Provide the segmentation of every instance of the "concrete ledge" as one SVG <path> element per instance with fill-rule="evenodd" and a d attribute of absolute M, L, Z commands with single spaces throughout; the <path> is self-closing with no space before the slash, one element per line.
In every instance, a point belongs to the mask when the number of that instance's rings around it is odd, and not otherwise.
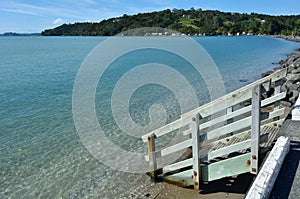
<path fill-rule="evenodd" d="M 298 97 L 298 98 L 292 110 L 292 120 L 295 121 L 300 121 L 300 93 Z"/>
<path fill-rule="evenodd" d="M 281 167 L 285 158 L 289 151 L 290 147 L 290 139 L 286 137 L 280 136 L 277 140 L 274 146 L 262 167 L 260 171 L 252 185 L 249 190 L 245 198 L 246 199 L 264 199 L 268 198 L 271 192 Z"/>

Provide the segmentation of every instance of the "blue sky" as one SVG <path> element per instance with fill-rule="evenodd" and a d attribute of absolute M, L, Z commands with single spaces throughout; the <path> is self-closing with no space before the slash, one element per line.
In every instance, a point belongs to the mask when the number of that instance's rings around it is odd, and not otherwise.
<path fill-rule="evenodd" d="M 124 14 L 134 14 L 146 12 L 157 11 L 169 8 L 169 9 L 178 8 L 189 9 L 193 7 L 196 9 L 201 8 L 205 10 L 216 10 L 234 12 L 250 13 L 252 12 L 275 15 L 283 15 L 300 14 L 300 5 L 299 0 L 163 0 L 80 0 L 1 0 L 0 7 L 0 33 L 7 32 L 40 32 L 45 29 L 53 28 L 64 23 L 70 23 L 87 21 L 94 22 L 100 21 L 108 18 L 121 16 Z"/>

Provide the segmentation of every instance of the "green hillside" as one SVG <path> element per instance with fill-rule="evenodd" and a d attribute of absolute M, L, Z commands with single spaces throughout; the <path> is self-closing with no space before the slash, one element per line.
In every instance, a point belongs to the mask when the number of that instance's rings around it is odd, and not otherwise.
<path fill-rule="evenodd" d="M 206 11 L 199 9 L 197 10 L 193 9 L 188 10 L 178 9 L 169 10 L 169 9 L 157 12 L 145 13 L 140 13 L 132 16 L 126 15 L 117 18 L 113 18 L 99 22 L 91 22 L 68 24 L 64 24 L 56 28 L 43 31 L 41 35 L 50 36 L 112 36 L 131 29 L 147 27 L 154 27 L 167 28 L 185 34 L 196 35 L 227 35 L 246 34 L 250 35 L 265 34 L 269 35 L 280 34 L 288 35 L 295 34 L 300 34 L 300 15 L 286 16 L 273 16 L 255 13 L 247 14 L 222 12 L 218 11 Z M 138 33 L 141 34 L 146 34 L 146 32 Z"/>

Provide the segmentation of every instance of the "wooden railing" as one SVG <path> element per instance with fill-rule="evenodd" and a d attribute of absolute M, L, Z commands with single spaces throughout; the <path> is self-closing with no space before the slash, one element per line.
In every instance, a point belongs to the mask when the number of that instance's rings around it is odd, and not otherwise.
<path fill-rule="evenodd" d="M 274 138 L 274 134 L 283 122 L 283 116 L 285 112 L 285 107 L 280 106 L 279 101 L 286 97 L 286 92 L 281 92 L 282 78 L 286 76 L 286 68 L 275 72 L 271 75 L 254 82 L 224 96 L 209 103 L 199 107 L 182 115 L 181 118 L 151 132 L 141 137 L 143 141 L 148 143 L 148 155 L 144 156 L 149 163 L 151 177 L 155 180 L 163 180 L 183 186 L 194 186 L 194 189 L 199 189 L 201 182 L 207 182 L 219 179 L 225 177 L 250 172 L 254 174 L 258 173 L 260 153 L 261 146 L 269 146 Z M 191 149 L 191 157 L 174 161 L 167 165 L 159 166 L 158 161 L 168 156 L 172 156 L 176 157 L 178 152 L 187 151 Z M 157 145 L 163 137 L 174 136 L 175 131 L 179 131 L 182 140 L 159 149 L 158 150 Z M 244 103 L 248 101 L 248 106 Z M 262 107 L 267 110 L 262 111 Z"/>

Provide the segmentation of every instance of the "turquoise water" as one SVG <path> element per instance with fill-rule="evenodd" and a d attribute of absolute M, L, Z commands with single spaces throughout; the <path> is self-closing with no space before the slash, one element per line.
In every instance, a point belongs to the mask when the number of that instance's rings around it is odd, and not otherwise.
<path fill-rule="evenodd" d="M 133 174 L 120 172 L 113 170 L 94 159 L 82 144 L 78 136 L 74 125 L 72 111 L 72 94 L 73 86 L 78 69 L 85 58 L 95 46 L 106 38 L 102 37 L 0 37 L 0 137 L 0 198 L 113 198 L 120 196 L 138 198 L 146 193 L 145 186 L 154 186 L 144 174 Z M 206 49 L 217 65 L 221 73 L 227 91 L 231 91 L 259 78 L 261 73 L 272 69 L 277 65 L 273 64 L 285 58 L 287 54 L 300 47 L 299 43 L 264 37 L 195 37 L 194 39 Z M 185 60 L 176 60 L 169 53 L 147 50 L 132 53 L 126 57 L 122 57 L 115 63 L 109 69 L 100 80 L 96 95 L 96 106 L 98 119 L 105 129 L 106 135 L 116 144 L 127 150 L 136 150 L 132 140 L 122 134 L 113 120 L 109 103 L 112 90 L 114 85 L 126 70 L 135 65 L 153 60 L 159 63 L 175 63 L 174 67 L 187 76 L 196 91 L 197 98 L 202 105 L 206 100 L 207 91 L 201 79 L 194 78 L 190 70 L 184 68 Z M 153 103 L 159 102 L 166 107 L 169 122 L 178 116 L 180 112 L 178 103 L 170 91 L 157 85 L 150 85 L 139 89 L 134 95 L 130 103 L 132 118 L 138 123 L 142 125 L 150 121 L 147 117 L 148 109 Z"/>

